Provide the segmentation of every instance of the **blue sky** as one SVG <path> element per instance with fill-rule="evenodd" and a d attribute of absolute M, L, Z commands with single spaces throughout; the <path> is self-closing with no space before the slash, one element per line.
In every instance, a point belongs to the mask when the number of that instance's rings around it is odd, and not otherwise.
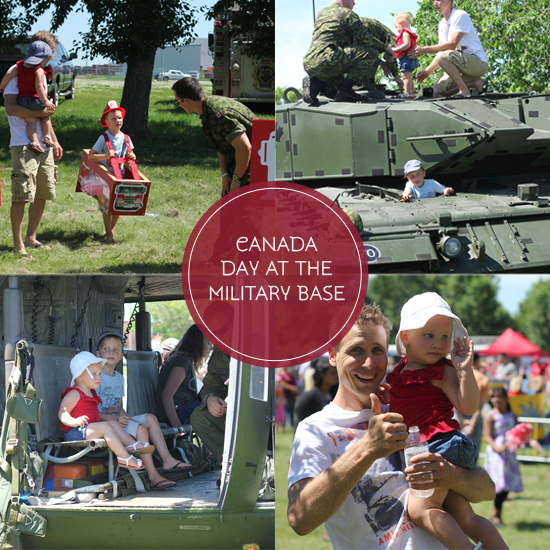
<path fill-rule="evenodd" d="M 276 0 L 276 85 L 283 87 L 292 86 L 301 87 L 302 79 L 305 75 L 302 64 L 302 60 L 310 44 L 314 24 L 313 11 L 318 12 L 323 8 L 331 4 L 333 0 Z M 410 12 L 414 17 L 418 4 L 416 0 L 392 0 L 392 2 L 375 2 L 371 0 L 356 0 L 354 11 L 360 16 L 373 18 L 378 20 L 393 30 L 394 14 L 401 12 Z"/>
<path fill-rule="evenodd" d="M 88 13 L 77 12 L 73 11 L 59 30 L 54 33 L 63 45 L 69 52 L 72 50 L 73 42 L 80 40 L 79 33 L 89 28 L 88 19 Z M 212 32 L 213 25 L 213 21 L 205 19 L 201 12 L 199 15 L 199 20 L 195 28 L 198 38 L 206 38 L 209 32 Z M 32 27 L 31 34 L 39 30 L 50 30 L 51 15 L 52 10 L 38 19 L 37 23 Z M 109 61 L 100 57 L 93 59 L 84 59 L 80 56 L 73 62 L 77 65 L 91 65 L 95 63 L 100 63 Z M 200 0 L 197 2 L 189 2 L 197 6 L 202 6 L 204 5 L 209 7 L 215 3 L 215 0 Z"/>

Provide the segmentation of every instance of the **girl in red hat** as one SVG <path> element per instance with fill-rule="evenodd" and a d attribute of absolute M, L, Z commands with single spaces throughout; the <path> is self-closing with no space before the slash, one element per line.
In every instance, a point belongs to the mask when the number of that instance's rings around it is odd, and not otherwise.
<path fill-rule="evenodd" d="M 111 160 L 113 157 L 121 159 L 127 159 L 135 160 L 136 156 L 133 152 L 133 144 L 128 135 L 121 132 L 123 122 L 125 115 L 125 109 L 120 107 L 116 101 L 112 100 L 108 102 L 101 118 L 101 125 L 108 130 L 100 136 L 89 153 L 89 160 L 94 161 L 99 161 L 108 169 L 111 174 L 115 175 Z M 113 215 L 103 212 L 103 219 L 106 233 L 105 237 L 106 243 L 114 243 L 114 231 L 119 215 Z M 125 178 L 125 170 L 130 168 L 125 162 L 120 168 L 121 178 Z"/>

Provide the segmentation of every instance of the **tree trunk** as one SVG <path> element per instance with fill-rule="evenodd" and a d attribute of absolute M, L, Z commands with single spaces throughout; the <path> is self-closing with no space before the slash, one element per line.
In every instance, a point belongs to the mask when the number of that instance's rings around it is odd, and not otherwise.
<path fill-rule="evenodd" d="M 155 50 L 144 55 L 140 58 L 128 62 L 128 67 L 123 90 L 121 105 L 126 111 L 123 130 L 132 138 L 145 137 L 149 137 L 148 124 L 148 111 L 154 66 Z"/>

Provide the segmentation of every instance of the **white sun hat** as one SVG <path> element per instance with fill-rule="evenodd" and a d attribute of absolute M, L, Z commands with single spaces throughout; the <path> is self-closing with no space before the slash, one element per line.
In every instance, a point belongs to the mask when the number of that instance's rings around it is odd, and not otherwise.
<path fill-rule="evenodd" d="M 101 363 L 102 368 L 107 361 L 106 359 L 102 359 L 96 356 L 89 352 L 83 351 L 74 356 L 71 360 L 70 365 L 71 374 L 72 374 L 71 386 L 73 386 L 76 378 L 80 376 L 86 369 L 92 379 L 92 376 L 88 368 L 91 364 Z"/>
<path fill-rule="evenodd" d="M 402 307 L 400 325 L 396 340 L 397 353 L 401 356 L 406 356 L 406 351 L 400 336 L 401 331 L 418 329 L 424 327 L 431 318 L 437 315 L 442 315 L 451 318 L 452 324 L 451 344 L 450 351 L 454 346 L 454 340 L 457 338 L 461 339 L 468 336 L 467 331 L 458 317 L 452 313 L 451 309 L 447 302 L 435 292 L 427 292 L 413 297 Z"/>

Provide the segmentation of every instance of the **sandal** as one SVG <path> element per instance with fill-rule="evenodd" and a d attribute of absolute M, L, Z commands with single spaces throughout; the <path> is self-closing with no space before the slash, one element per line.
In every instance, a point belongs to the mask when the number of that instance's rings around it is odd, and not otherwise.
<path fill-rule="evenodd" d="M 50 147 L 54 147 L 55 144 L 54 143 L 50 135 L 45 135 L 44 137 L 43 135 L 42 141 L 44 144 Z"/>
<path fill-rule="evenodd" d="M 29 146 L 30 146 L 30 148 L 39 153 L 43 153 L 45 152 L 43 148 L 41 147 L 39 143 L 35 142 L 31 142 Z"/>
<path fill-rule="evenodd" d="M 149 454 L 155 451 L 155 447 L 147 442 L 138 441 L 133 444 L 126 447 L 126 450 L 130 453 L 134 453 L 138 455 L 145 454 Z M 143 446 L 140 448 L 136 447 L 139 445 Z"/>
<path fill-rule="evenodd" d="M 128 456 L 130 457 L 125 458 L 117 456 L 117 459 L 119 466 L 126 467 L 124 468 L 139 470 L 144 468 L 143 462 L 139 459 L 132 455 Z M 129 463 L 130 460 L 135 460 L 137 465 L 138 466 L 131 466 Z"/>
<path fill-rule="evenodd" d="M 397 95 L 397 98 L 404 99 L 414 99 L 416 98 L 415 94 L 414 94 L 401 93 Z"/>

